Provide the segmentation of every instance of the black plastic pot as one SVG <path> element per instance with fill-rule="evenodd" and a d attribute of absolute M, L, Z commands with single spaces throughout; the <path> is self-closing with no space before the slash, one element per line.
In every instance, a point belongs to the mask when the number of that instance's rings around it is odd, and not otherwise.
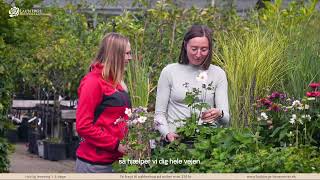
<path fill-rule="evenodd" d="M 44 154 L 43 158 L 46 159 L 48 159 L 48 141 L 44 140 L 43 143 L 44 148 L 43 146 L 44 149 Z"/>
<path fill-rule="evenodd" d="M 52 161 L 62 160 L 66 159 L 66 144 L 62 143 L 61 144 L 59 143 L 48 143 L 47 147 L 48 159 Z"/>
<path fill-rule="evenodd" d="M 8 140 L 10 143 L 14 143 L 18 142 L 18 133 L 17 129 L 9 129 L 5 131 L 7 132 L 6 133 L 5 135 Z"/>

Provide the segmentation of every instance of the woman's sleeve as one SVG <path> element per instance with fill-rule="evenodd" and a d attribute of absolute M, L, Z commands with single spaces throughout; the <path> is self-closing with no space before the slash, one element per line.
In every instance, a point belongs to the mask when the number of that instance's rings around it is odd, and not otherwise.
<path fill-rule="evenodd" d="M 223 125 L 228 125 L 229 123 L 229 119 L 230 117 L 229 112 L 228 93 L 228 85 L 227 78 L 225 72 L 221 69 L 219 78 L 218 83 L 216 86 L 215 96 L 215 100 L 216 108 L 223 110 L 224 115 L 223 116 L 218 122 Z"/>
<path fill-rule="evenodd" d="M 96 108 L 102 100 L 102 90 L 97 79 L 92 78 L 81 81 L 78 93 L 79 98 L 78 105 L 76 113 L 76 129 L 80 137 L 82 137 L 84 140 L 93 145 L 107 150 L 113 150 L 111 151 L 117 150 L 120 142 L 118 138 L 114 136 L 104 129 L 100 127 L 94 125 L 93 120 L 94 122 L 94 113 Z"/>
<path fill-rule="evenodd" d="M 161 73 L 158 81 L 157 90 L 156 102 L 155 111 L 155 121 L 156 127 L 163 136 L 166 136 L 169 132 L 169 130 L 167 118 L 167 111 L 171 88 L 170 81 L 170 74 L 168 70 L 167 72 L 167 68 L 164 68 Z"/>

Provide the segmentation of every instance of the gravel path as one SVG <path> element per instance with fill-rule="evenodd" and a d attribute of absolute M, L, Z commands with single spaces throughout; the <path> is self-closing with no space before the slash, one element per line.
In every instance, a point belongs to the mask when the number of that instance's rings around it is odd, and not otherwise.
<path fill-rule="evenodd" d="M 17 143 L 19 144 L 15 144 L 15 152 L 9 156 L 10 162 L 10 167 L 9 171 L 12 173 L 74 173 L 75 160 L 70 159 L 57 161 L 52 161 L 41 158 L 37 155 L 29 153 L 27 148 L 26 143 Z"/>

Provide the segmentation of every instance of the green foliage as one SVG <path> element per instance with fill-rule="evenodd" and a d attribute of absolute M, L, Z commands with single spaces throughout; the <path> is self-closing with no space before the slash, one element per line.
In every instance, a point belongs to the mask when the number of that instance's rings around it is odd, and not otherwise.
<path fill-rule="evenodd" d="M 240 153 L 246 152 L 250 152 L 254 151 L 257 147 L 257 142 L 255 137 L 248 129 L 242 133 L 237 131 L 233 129 L 223 128 L 214 128 L 206 126 L 199 127 L 199 134 L 195 138 L 194 144 L 191 148 L 189 145 L 182 142 L 176 141 L 164 147 L 156 149 L 153 159 L 169 159 L 173 157 L 177 159 L 184 160 L 182 161 L 191 159 L 200 161 L 200 164 L 191 164 L 184 163 L 180 165 L 171 164 L 163 165 L 155 165 L 146 170 L 148 172 L 191 172 L 195 173 L 204 172 L 234 172 L 234 168 L 232 167 L 232 163 L 235 156 Z"/>
<path fill-rule="evenodd" d="M 14 18 L 19 24 L 19 29 L 15 35 L 16 39 L 21 41 L 17 47 L 21 52 L 18 51 L 16 55 L 18 60 L 19 67 L 23 67 L 17 71 L 18 75 L 16 81 L 23 81 L 23 86 L 27 85 L 33 89 L 37 89 L 39 94 L 39 89 L 44 89 L 50 94 L 54 96 L 55 104 L 55 112 L 60 112 L 60 107 L 58 101 L 58 95 L 67 96 L 73 99 L 77 97 L 77 90 L 80 78 L 86 73 L 89 66 L 90 58 L 92 58 L 91 46 L 87 39 L 88 29 L 85 17 L 77 12 L 77 9 L 71 6 L 67 6 L 63 9 L 59 8 L 45 8 L 42 10 L 53 15 L 50 16 L 27 16 Z M 58 124 L 58 134 L 50 134 L 55 137 L 60 137 L 60 117 L 56 116 Z M 18 86 L 17 91 L 21 90 Z M 54 128 L 52 121 L 52 128 Z"/>
<path fill-rule="evenodd" d="M 291 38 L 287 54 L 286 54 L 290 68 L 286 76 L 283 87 L 284 87 L 284 91 L 288 92 L 290 95 L 301 98 L 305 95 L 309 83 L 316 81 L 320 79 L 320 74 L 319 70 L 320 66 L 320 45 L 320 39 L 318 34 L 320 30 L 319 23 L 320 23 L 319 19 L 320 15 L 319 14 L 313 15 L 307 23 L 301 27 L 297 27 L 296 35 Z"/>
<path fill-rule="evenodd" d="M 55 15 L 52 17 L 39 17 L 38 21 L 45 21 L 41 23 L 36 23 L 35 27 L 38 26 L 39 30 L 34 41 L 39 41 L 38 46 L 33 48 L 34 51 L 24 64 L 24 70 L 23 75 L 29 83 L 33 86 L 37 85 L 50 91 L 59 94 L 71 95 L 75 97 L 77 88 L 79 83 L 79 78 L 87 71 L 89 59 L 92 54 L 87 52 L 86 41 L 86 28 L 85 20 L 82 15 L 75 13 L 76 9 L 72 9 L 72 7 L 66 7 L 66 9 L 49 9 L 47 10 Z M 71 15 L 66 13 L 67 10 L 71 11 Z M 30 26 L 28 20 L 25 26 Z M 42 23 L 46 24 L 46 27 L 43 27 Z"/>
<path fill-rule="evenodd" d="M 14 85 L 14 81 L 15 73 L 12 67 L 16 66 L 14 59 L 14 48 L 11 43 L 12 43 L 11 37 L 13 34 L 12 32 L 14 25 L 13 23 L 9 21 L 9 17 L 7 13 L 9 10 L 9 6 L 1 0 L 0 2 L 0 24 L 2 28 L 0 30 L 0 62 L 1 60 L 0 69 L 0 134 L 3 134 L 3 128 L 5 119 L 11 103 L 11 98 L 12 92 Z"/>
<path fill-rule="evenodd" d="M 149 66 L 144 62 L 146 61 L 142 61 L 136 60 L 138 61 L 132 60 L 128 65 L 126 71 L 126 81 L 128 85 L 128 89 L 130 94 L 132 105 L 133 107 L 137 107 L 141 106 L 146 107 L 148 106 L 149 98 L 151 91 L 155 88 L 151 87 L 151 85 L 149 76 Z"/>
<path fill-rule="evenodd" d="M 173 157 L 176 159 L 184 160 L 189 159 L 200 160 L 201 164 L 188 165 L 184 164 L 180 165 L 171 164 L 163 165 L 153 165 L 146 169 L 145 172 L 160 173 L 158 172 L 167 173 L 192 172 L 193 173 L 292 173 L 319 172 L 319 160 L 320 156 L 318 152 L 319 148 L 311 146 L 306 146 L 279 148 L 278 147 L 274 148 L 263 145 L 260 140 L 260 136 L 252 133 L 250 129 L 246 129 L 241 132 L 231 128 L 217 128 L 203 127 L 200 132 L 195 141 L 194 147 L 190 149 L 190 147 L 180 142 L 176 141 L 164 147 L 156 149 L 155 154 L 151 157 L 154 159 L 169 159 Z"/>
<path fill-rule="evenodd" d="M 3 1 L 0 1 L 0 21 L 1 26 L 0 33 L 0 90 L 0 172 L 7 172 L 9 165 L 8 153 L 14 149 L 12 145 L 9 145 L 7 141 L 3 138 L 6 133 L 6 130 L 10 129 L 14 129 L 16 127 L 10 122 L 8 122 L 7 115 L 10 109 L 13 93 L 14 90 L 17 85 L 16 80 L 18 79 L 19 73 L 21 70 L 21 61 L 19 58 L 19 54 L 22 51 L 17 48 L 23 40 L 20 37 L 17 32 L 17 28 L 19 28 L 21 21 L 17 19 L 10 19 L 8 13 L 10 6 Z M 21 7 L 25 7 L 29 6 L 32 1 L 25 1 L 25 3 L 21 4 Z M 23 52 L 27 54 L 27 51 Z"/>
<path fill-rule="evenodd" d="M 284 34 L 289 34 L 289 35 L 302 25 L 306 25 L 310 17 L 314 15 L 316 5 L 318 2 L 318 0 L 311 0 L 308 2 L 302 2 L 294 1 L 290 2 L 287 8 L 283 8 L 283 0 L 276 0 L 274 3 L 266 2 L 266 8 L 259 12 L 259 16 L 260 24 L 275 33 Z"/>
<path fill-rule="evenodd" d="M 246 172 L 247 173 L 297 173 L 301 172 L 306 173 L 319 172 L 319 159 L 318 148 L 314 147 L 306 146 L 298 147 L 278 148 L 260 149 L 255 153 L 247 153 L 239 154 L 235 156 L 233 165 L 234 165 L 235 172 L 240 173 Z"/>
<path fill-rule="evenodd" d="M 206 111 L 206 110 L 210 108 L 210 105 L 206 102 L 207 100 L 207 96 L 211 96 L 214 97 L 215 93 L 215 88 L 212 81 L 209 83 L 206 82 L 208 77 L 208 75 L 206 71 L 202 71 L 196 78 L 198 82 L 202 83 L 200 88 L 189 87 L 189 83 L 184 83 L 183 86 L 187 89 L 186 94 L 184 99 L 184 103 L 190 108 L 190 112 L 191 116 L 184 119 L 178 120 L 176 121 L 182 124 L 187 124 L 187 126 L 183 126 L 177 129 L 177 132 L 180 136 L 182 141 L 194 140 L 194 135 L 195 137 L 198 133 L 201 126 L 210 126 L 214 127 L 218 125 L 215 122 L 209 123 L 202 122 L 201 117 L 202 113 Z"/>
<path fill-rule="evenodd" d="M 0 171 L 1 173 L 6 172 L 10 171 L 9 170 L 9 163 L 10 163 L 8 158 L 9 150 L 9 146 L 7 142 L 4 138 L 0 137 Z"/>
<path fill-rule="evenodd" d="M 265 87 L 272 87 L 278 85 L 286 72 L 288 67 L 287 62 L 283 60 L 284 51 L 287 45 L 287 40 L 283 37 L 278 37 L 271 33 L 264 33 L 257 29 L 242 35 L 227 34 L 221 39 L 219 39 L 219 45 L 221 48 L 221 52 L 216 57 L 217 63 L 223 67 L 227 74 L 229 86 L 229 97 L 231 113 L 231 122 L 233 127 L 248 127 L 252 120 L 253 112 L 251 106 L 255 98 L 261 96 Z"/>
<path fill-rule="evenodd" d="M 266 2 L 267 7 L 259 13 L 259 25 L 265 29 L 281 36 L 286 36 L 288 40 L 288 46 L 283 60 L 288 63 L 288 71 L 283 79 L 283 90 L 296 97 L 302 98 L 307 88 L 306 84 L 318 79 L 320 75 L 318 70 L 320 66 L 319 45 L 319 38 L 318 34 L 319 30 L 319 13 L 315 11 L 315 7 L 319 0 L 311 0 L 306 2 L 302 1 L 292 1 L 287 8 L 282 8 L 282 0 L 278 0 L 274 3 Z"/>

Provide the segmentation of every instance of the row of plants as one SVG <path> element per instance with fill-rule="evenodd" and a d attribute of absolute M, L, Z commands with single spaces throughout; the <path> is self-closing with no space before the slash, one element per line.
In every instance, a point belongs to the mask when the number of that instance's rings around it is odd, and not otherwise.
<path fill-rule="evenodd" d="M 0 62 L 1 60 L 0 67 L 0 172 L 9 172 L 9 161 L 8 157 L 9 153 L 9 144 L 5 136 L 6 127 L 9 127 L 7 120 L 7 115 L 10 109 L 11 101 L 12 97 L 11 96 L 14 89 L 14 80 L 16 77 L 15 68 L 16 62 L 12 60 L 15 56 L 16 51 L 13 46 L 13 42 L 10 37 L 13 35 L 13 28 L 11 24 L 6 20 L 7 12 L 8 12 L 6 6 L 5 2 L 0 1 L 0 21 L 1 25 L 0 34 L 1 32 L 0 41 Z"/>

